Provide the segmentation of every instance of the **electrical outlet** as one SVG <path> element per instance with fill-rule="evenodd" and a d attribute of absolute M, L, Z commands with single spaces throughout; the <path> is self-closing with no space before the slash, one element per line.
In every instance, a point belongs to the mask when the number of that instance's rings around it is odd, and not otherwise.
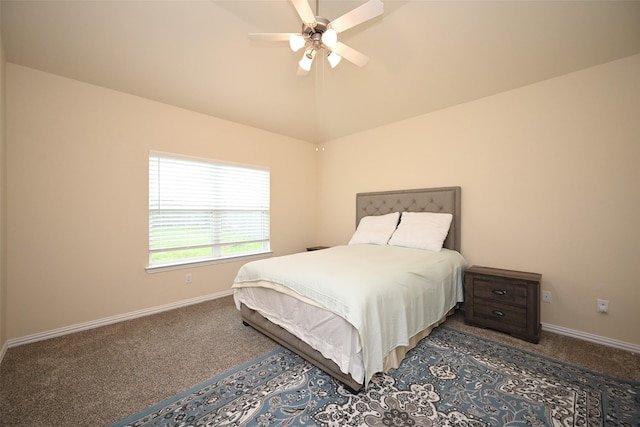
<path fill-rule="evenodd" d="M 543 291 L 542 298 L 543 302 L 547 303 L 551 303 L 552 301 L 552 295 L 551 291 Z"/>
<path fill-rule="evenodd" d="M 605 300 L 598 299 L 597 302 L 597 312 L 602 313 L 608 313 L 608 307 L 609 301 Z"/>
<path fill-rule="evenodd" d="M 185 279 L 185 283 L 187 284 L 191 284 L 192 282 L 192 275 L 191 273 L 187 273 Z"/>

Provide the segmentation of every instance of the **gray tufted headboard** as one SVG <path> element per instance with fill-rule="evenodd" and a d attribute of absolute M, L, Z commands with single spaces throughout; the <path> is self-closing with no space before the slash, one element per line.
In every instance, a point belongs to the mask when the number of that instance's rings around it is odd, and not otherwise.
<path fill-rule="evenodd" d="M 441 212 L 454 214 L 449 233 L 444 243 L 445 248 L 461 251 L 461 187 L 444 187 L 439 188 L 360 193 L 356 194 L 356 228 L 363 216 L 381 215 L 393 212 Z"/>

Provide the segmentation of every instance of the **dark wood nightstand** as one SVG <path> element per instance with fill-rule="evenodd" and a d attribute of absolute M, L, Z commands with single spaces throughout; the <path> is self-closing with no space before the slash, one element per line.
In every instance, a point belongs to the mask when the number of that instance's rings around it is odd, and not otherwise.
<path fill-rule="evenodd" d="M 464 304 L 465 312 L 465 324 L 489 328 L 508 333 L 516 337 L 535 343 L 539 342 L 541 330 L 540 317 L 540 286 L 541 274 L 477 266 L 473 266 L 465 271 L 465 300 Z"/>
<path fill-rule="evenodd" d="M 307 251 L 313 251 L 325 249 L 329 248 L 326 246 L 315 246 L 313 247 L 309 247 L 308 246 Z"/>

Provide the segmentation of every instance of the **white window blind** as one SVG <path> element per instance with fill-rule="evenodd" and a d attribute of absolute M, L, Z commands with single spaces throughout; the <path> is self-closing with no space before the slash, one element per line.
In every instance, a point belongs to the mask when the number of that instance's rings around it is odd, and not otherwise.
<path fill-rule="evenodd" d="M 151 152 L 149 158 L 149 266 L 170 265 L 227 258 L 263 253 L 270 251 L 269 234 L 270 172 L 264 168 L 241 166 L 212 161 L 182 157 L 165 153 Z"/>

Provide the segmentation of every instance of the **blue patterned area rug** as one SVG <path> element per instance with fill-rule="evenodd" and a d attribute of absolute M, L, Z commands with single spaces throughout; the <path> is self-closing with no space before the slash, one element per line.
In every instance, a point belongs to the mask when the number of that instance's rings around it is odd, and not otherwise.
<path fill-rule="evenodd" d="M 368 388 L 354 395 L 326 374 L 301 358 L 282 348 L 224 374 L 118 423 L 113 427 L 134 426 L 434 426 L 640 426 L 640 383 L 616 379 L 453 329 L 441 326 L 409 353 L 399 368 L 388 373 L 375 375 Z"/>

